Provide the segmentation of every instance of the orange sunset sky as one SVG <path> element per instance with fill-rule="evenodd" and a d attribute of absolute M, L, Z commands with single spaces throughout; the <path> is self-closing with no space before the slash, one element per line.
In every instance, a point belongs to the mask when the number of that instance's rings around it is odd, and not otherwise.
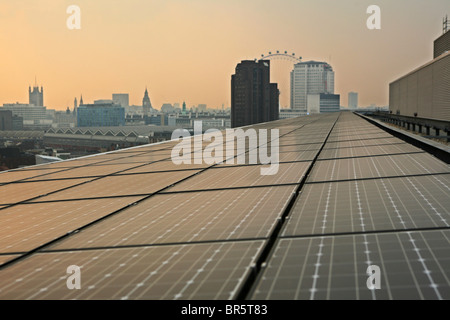
<path fill-rule="evenodd" d="M 141 105 L 144 91 L 147 85 L 153 106 L 158 110 L 163 103 L 186 102 L 188 106 L 204 103 L 211 107 L 230 106 L 230 80 L 236 65 L 240 60 L 259 58 L 261 54 L 276 50 L 294 52 L 305 60 L 320 60 L 329 62 L 335 70 L 335 92 L 341 94 L 341 105 L 346 106 L 348 91 L 358 91 L 360 106 L 388 104 L 388 83 L 432 59 L 432 43 L 442 32 L 442 19 L 450 10 L 450 0 L 338 0 L 126 0 L 0 0 L 0 104 L 19 102 L 28 103 L 28 86 L 33 84 L 36 75 L 39 85 L 44 85 L 44 103 L 48 108 L 61 109 L 73 106 L 73 99 L 83 93 L 84 103 L 91 103 L 96 99 L 111 99 L 111 93 L 130 93 L 130 104 Z M 367 6 L 375 4 L 381 7 L 381 30 L 367 30 Z M 81 30 L 70 30 L 66 27 L 67 7 L 74 4 L 81 8 Z"/>

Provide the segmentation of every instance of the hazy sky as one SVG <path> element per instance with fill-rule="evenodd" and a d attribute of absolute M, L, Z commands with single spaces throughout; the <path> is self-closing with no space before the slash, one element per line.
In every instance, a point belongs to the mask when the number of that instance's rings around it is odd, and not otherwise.
<path fill-rule="evenodd" d="M 0 0 L 0 103 L 28 102 L 28 85 L 33 84 L 36 75 L 39 84 L 44 86 L 44 103 L 51 108 L 62 109 L 73 106 L 73 99 L 82 93 L 85 104 L 99 98 L 111 99 L 111 93 L 130 93 L 130 104 L 141 105 L 144 91 L 147 85 L 153 106 L 159 109 L 163 103 L 186 102 L 188 106 L 206 103 L 210 107 L 228 106 L 230 102 L 230 80 L 236 66 L 241 60 L 259 58 L 261 54 L 276 50 L 294 52 L 306 60 L 326 60 L 335 70 L 335 92 L 341 94 L 341 105 L 347 105 L 347 95 L 349 91 L 359 92 L 359 103 L 364 106 L 374 103 L 380 105 L 388 105 L 388 83 L 431 59 L 433 42 L 442 32 L 442 18 L 450 12 L 450 0 L 230 0 Z M 381 30 L 367 30 L 367 6 L 375 4 L 381 7 Z M 68 6 L 73 4 L 81 7 L 81 30 L 69 30 L 66 25 Z"/>

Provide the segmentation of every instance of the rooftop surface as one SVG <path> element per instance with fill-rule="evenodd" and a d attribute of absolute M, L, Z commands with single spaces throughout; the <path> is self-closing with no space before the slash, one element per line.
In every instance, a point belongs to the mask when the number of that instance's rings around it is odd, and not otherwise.
<path fill-rule="evenodd" d="M 172 148 L 179 142 L 171 141 L 0 173 L 0 299 L 450 299 L 450 166 L 429 154 L 397 138 L 355 114 L 343 112 L 283 120 L 250 126 L 242 129 L 279 129 L 279 167 L 276 175 L 261 175 L 260 169 L 269 166 L 254 164 L 207 164 L 175 165 L 171 159 Z M 70 265 L 81 267 L 81 290 L 69 290 L 66 285 Z M 380 268 L 381 289 L 369 291 L 367 268 L 374 265 Z M 249 151 L 236 146 L 236 153 Z M 211 143 L 203 140 L 203 148 Z"/>

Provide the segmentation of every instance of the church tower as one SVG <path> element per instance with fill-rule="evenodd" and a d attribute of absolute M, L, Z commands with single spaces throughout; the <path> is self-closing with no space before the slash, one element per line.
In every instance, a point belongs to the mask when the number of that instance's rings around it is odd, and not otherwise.
<path fill-rule="evenodd" d="M 35 106 L 44 106 L 43 101 L 43 89 L 42 85 L 39 92 L 39 86 L 38 88 L 37 84 L 35 80 L 35 84 L 32 91 L 31 86 L 29 86 L 29 104 L 31 104 Z"/>
<path fill-rule="evenodd" d="M 142 105 L 143 107 L 144 116 L 148 116 L 152 108 L 147 88 L 146 88 L 144 96 Z"/>

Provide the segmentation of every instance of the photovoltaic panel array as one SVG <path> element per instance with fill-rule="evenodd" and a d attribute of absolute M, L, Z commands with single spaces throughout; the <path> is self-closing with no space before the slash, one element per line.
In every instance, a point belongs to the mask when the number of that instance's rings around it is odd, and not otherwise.
<path fill-rule="evenodd" d="M 421 150 L 396 138 L 372 139 L 378 127 L 368 133 L 366 120 L 347 113 L 342 113 L 291 210 L 269 257 L 250 294 L 251 299 L 450 299 L 450 171 L 448 165 Z M 369 266 L 379 266 L 380 278 L 380 289 L 370 290 L 367 284 L 372 271 L 368 271 Z"/>
<path fill-rule="evenodd" d="M 222 140 L 190 138 L 189 163 L 177 165 L 171 160 L 172 150 L 180 142 L 174 141 L 137 147 L 71 160 L 0 173 L 0 299 L 343 299 L 448 299 L 450 284 L 449 235 L 450 211 L 450 171 L 449 166 L 420 149 L 393 136 L 354 114 L 344 112 L 282 120 L 249 126 L 242 129 L 279 130 L 279 142 L 270 138 L 251 148 L 239 146 L 224 132 Z M 79 265 L 83 278 L 81 290 L 68 290 L 66 283 L 68 277 L 67 266 Z M 382 273 L 381 290 L 369 290 L 366 285 L 368 265 L 378 265 Z M 279 151 L 277 162 L 261 164 L 264 147 Z M 220 161 L 207 151 L 214 147 L 224 151 Z M 263 175 L 263 169 L 276 168 L 273 174 Z M 227 143 L 235 153 L 226 157 Z M 253 150 L 257 157 L 257 163 L 250 163 Z M 200 152 L 194 148 L 196 139 L 200 139 Z M 242 153 L 245 161 L 239 163 L 237 155 Z"/>

